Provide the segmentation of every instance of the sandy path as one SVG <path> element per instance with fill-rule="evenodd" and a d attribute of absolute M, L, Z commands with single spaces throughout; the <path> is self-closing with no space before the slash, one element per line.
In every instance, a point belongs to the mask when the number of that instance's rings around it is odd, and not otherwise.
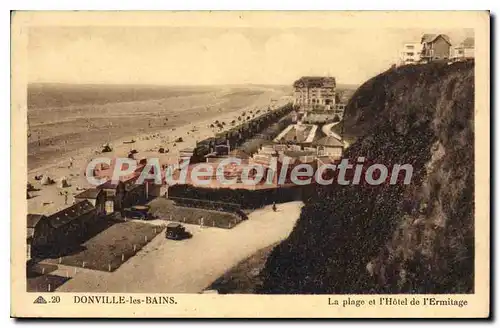
<path fill-rule="evenodd" d="M 300 214 L 302 202 L 293 202 L 278 205 L 278 212 L 272 212 L 271 205 L 250 214 L 248 220 L 243 222 L 231 230 L 212 228 L 201 228 L 197 226 L 187 226 L 193 234 L 193 239 L 182 241 L 166 240 L 163 234 L 159 235 L 136 255 L 130 259 L 114 272 L 110 273 L 87 270 L 79 272 L 69 281 L 61 286 L 57 291 L 66 292 L 132 292 L 155 293 L 196 293 L 201 291 L 209 285 L 230 268 L 260 249 L 282 240 L 288 236 Z"/>
<path fill-rule="evenodd" d="M 335 122 L 328 124 L 324 125 L 322 128 L 323 133 L 328 136 L 332 136 L 339 140 L 342 140 L 341 136 L 334 132 L 332 129 L 334 126 L 340 123 L 340 120 L 339 122 Z"/>

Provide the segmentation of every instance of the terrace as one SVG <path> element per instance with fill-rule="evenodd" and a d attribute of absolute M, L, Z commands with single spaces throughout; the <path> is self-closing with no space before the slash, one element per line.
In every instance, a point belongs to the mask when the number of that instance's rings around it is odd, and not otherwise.
<path fill-rule="evenodd" d="M 290 125 L 277 136 L 274 140 L 276 142 L 286 142 L 300 144 L 308 144 L 312 143 L 316 134 L 318 127 L 317 125 L 307 124 L 294 124 Z"/>

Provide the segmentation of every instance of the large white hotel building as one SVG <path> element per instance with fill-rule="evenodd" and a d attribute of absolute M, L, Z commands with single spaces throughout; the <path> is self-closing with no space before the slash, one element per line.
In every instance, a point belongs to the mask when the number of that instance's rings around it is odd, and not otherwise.
<path fill-rule="evenodd" d="M 334 110 L 336 103 L 335 99 L 336 93 L 336 81 L 334 77 L 327 77 L 305 76 L 294 82 L 293 86 L 294 88 L 294 104 L 302 110 L 311 110 L 315 109 L 326 110 Z"/>

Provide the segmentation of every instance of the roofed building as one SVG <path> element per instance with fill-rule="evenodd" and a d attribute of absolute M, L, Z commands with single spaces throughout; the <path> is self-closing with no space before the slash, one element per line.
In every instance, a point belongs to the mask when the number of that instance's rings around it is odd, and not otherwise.
<path fill-rule="evenodd" d="M 47 244 L 48 240 L 48 236 L 50 233 L 50 227 L 45 219 L 46 219 L 46 215 L 36 214 L 28 214 L 27 217 L 27 261 L 31 260 L 33 252 L 33 249 L 38 246 Z"/>
<path fill-rule="evenodd" d="M 106 198 L 105 196 L 105 192 L 103 189 L 93 188 L 89 188 L 78 194 L 74 196 L 75 200 L 75 203 L 85 200 L 89 201 L 96 209 L 96 215 L 99 216 L 106 214 L 105 205 Z"/>
<path fill-rule="evenodd" d="M 421 58 L 422 44 L 417 42 L 411 42 L 403 44 L 403 49 L 402 49 L 400 53 L 400 65 L 417 64 L 420 60 Z"/>
<path fill-rule="evenodd" d="M 342 156 L 344 144 L 338 139 L 332 136 L 327 136 L 314 142 L 313 146 L 317 147 L 318 155 L 319 157 L 324 156 L 332 157 L 337 158 L 341 158 Z"/>
<path fill-rule="evenodd" d="M 470 60 L 475 58 L 475 39 L 472 37 L 468 37 L 462 42 L 458 45 L 453 48 L 453 53 L 452 57 L 453 61 L 459 61 Z"/>
<path fill-rule="evenodd" d="M 451 56 L 450 50 L 451 46 L 451 42 L 450 39 L 447 35 L 443 34 L 424 34 L 421 39 L 422 49 L 420 56 L 422 61 L 427 62 L 438 60 L 448 60 Z"/>
<path fill-rule="evenodd" d="M 294 93 L 294 104 L 303 110 L 314 110 L 312 109 L 330 110 L 334 108 L 336 102 L 335 98 L 336 92 L 336 81 L 334 77 L 305 76 L 294 82 L 293 86 L 295 90 Z"/>
<path fill-rule="evenodd" d="M 131 207 L 135 205 L 138 205 L 145 202 L 147 199 L 147 192 L 146 187 L 149 183 L 144 183 L 142 184 L 126 184 L 125 187 L 125 195 L 123 199 L 123 206 L 124 208 Z"/>
<path fill-rule="evenodd" d="M 286 143 L 291 144 L 302 145 L 306 146 L 311 144 L 316 136 L 318 130 L 318 126 L 313 124 L 304 124 L 298 123 L 290 125 L 279 134 L 274 140 L 274 142 L 281 143 Z"/>
<path fill-rule="evenodd" d="M 122 205 L 126 190 L 125 191 L 125 186 L 124 182 L 120 181 L 116 182 L 110 180 L 96 187 L 96 189 L 103 190 L 105 197 L 105 212 L 108 214 L 112 213 L 116 211 L 121 211 L 123 207 Z"/>
<path fill-rule="evenodd" d="M 72 248 L 75 244 L 79 244 L 86 236 L 91 225 L 95 222 L 96 214 L 96 208 L 87 200 L 83 200 L 57 212 L 49 216 L 42 216 L 35 214 L 29 214 L 27 218 L 28 224 L 28 243 L 31 247 L 31 256 L 35 258 L 51 256 L 55 254 L 60 254 L 61 250 Z"/>

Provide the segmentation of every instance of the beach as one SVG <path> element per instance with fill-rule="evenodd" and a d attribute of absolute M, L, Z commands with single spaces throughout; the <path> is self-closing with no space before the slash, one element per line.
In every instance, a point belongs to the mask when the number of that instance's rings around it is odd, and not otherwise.
<path fill-rule="evenodd" d="M 223 129 L 228 129 L 232 126 L 231 121 L 236 120 L 243 113 L 282 106 L 290 101 L 290 91 L 283 87 L 259 86 L 227 86 L 223 87 L 177 88 L 161 99 L 163 89 L 155 89 L 147 95 L 141 95 L 139 91 L 134 91 L 136 96 L 124 95 L 122 90 L 111 90 L 109 99 L 93 90 L 85 92 L 86 99 L 82 94 L 67 93 L 76 100 L 70 103 L 62 93 L 48 98 L 46 102 L 40 101 L 40 91 L 30 98 L 28 104 L 29 137 L 28 142 L 28 181 L 37 190 L 30 192 L 32 198 L 28 200 L 28 213 L 51 214 L 73 202 L 73 197 L 79 190 L 90 186 L 83 175 L 87 163 L 93 158 L 100 156 L 114 157 L 127 155 L 130 150 L 135 149 L 140 157 L 177 157 L 179 149 L 195 146 L 196 142 L 211 136 L 220 131 L 209 126 L 217 120 L 226 123 Z M 41 174 L 49 176 L 55 180 L 66 178 L 70 186 L 63 190 L 56 185 L 43 186 L 34 177 Z M 110 143 L 114 151 L 101 154 L 102 144 Z M 158 153 L 160 146 L 168 150 L 167 154 Z M 88 95 L 92 91 L 95 95 L 95 102 Z M 182 138 L 183 142 L 174 142 L 178 137 Z M 69 195 L 67 200 L 64 195 L 66 191 Z"/>

